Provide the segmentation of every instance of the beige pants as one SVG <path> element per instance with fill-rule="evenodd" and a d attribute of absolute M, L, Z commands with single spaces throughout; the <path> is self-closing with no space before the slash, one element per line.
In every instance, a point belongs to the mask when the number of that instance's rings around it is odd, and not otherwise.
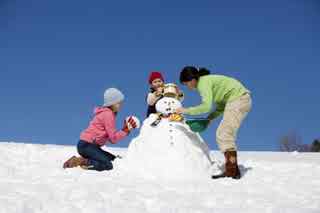
<path fill-rule="evenodd" d="M 229 151 L 236 151 L 237 149 L 235 141 L 236 141 L 237 137 L 237 133 L 240 127 L 242 122 L 246 117 L 248 113 L 251 109 L 252 102 L 250 94 L 245 94 L 239 98 L 229 103 L 227 103 L 224 111 L 223 118 L 217 130 L 216 135 L 216 140 L 219 147 L 222 152 Z"/>

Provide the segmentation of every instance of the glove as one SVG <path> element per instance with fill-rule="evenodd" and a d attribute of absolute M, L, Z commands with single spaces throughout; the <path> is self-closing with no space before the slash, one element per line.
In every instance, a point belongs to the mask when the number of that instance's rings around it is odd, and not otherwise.
<path fill-rule="evenodd" d="M 122 130 L 128 134 L 129 134 L 132 129 L 137 128 L 137 124 L 136 123 L 132 117 L 130 117 L 127 121 L 127 118 L 124 122 L 124 126 Z"/>

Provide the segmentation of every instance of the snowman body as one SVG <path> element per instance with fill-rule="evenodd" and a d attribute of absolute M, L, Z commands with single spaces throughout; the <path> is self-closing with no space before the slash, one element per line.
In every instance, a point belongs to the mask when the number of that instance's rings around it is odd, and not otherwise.
<path fill-rule="evenodd" d="M 164 97 L 156 103 L 157 114 L 152 114 L 144 121 L 138 136 L 132 140 L 128 148 L 126 159 L 127 169 L 140 175 L 154 178 L 158 177 L 174 179 L 179 178 L 187 179 L 191 178 L 206 178 L 210 177 L 211 171 L 211 167 L 213 163 L 210 157 L 209 149 L 207 145 L 203 140 L 199 134 L 193 132 L 183 120 L 172 120 L 171 118 L 177 108 L 181 107 L 182 105 L 180 101 L 174 98 Z M 155 121 L 159 121 L 156 125 L 152 125 Z"/>

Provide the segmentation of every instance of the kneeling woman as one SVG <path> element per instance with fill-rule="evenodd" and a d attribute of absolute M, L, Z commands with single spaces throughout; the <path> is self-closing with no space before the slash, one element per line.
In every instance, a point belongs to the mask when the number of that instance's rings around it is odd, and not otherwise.
<path fill-rule="evenodd" d="M 198 106 L 187 108 L 181 108 L 177 110 L 177 113 L 181 113 L 191 115 L 197 115 L 210 112 L 214 102 L 216 105 L 216 110 L 210 113 L 208 117 L 211 121 L 223 114 L 223 118 L 216 132 L 216 140 L 220 150 L 224 153 L 225 159 L 225 171 L 222 175 L 214 176 L 211 178 L 230 177 L 237 179 L 241 177 L 237 161 L 237 149 L 235 141 L 236 141 L 237 133 L 243 121 L 251 109 L 251 99 L 250 92 L 237 80 L 226 76 L 210 74 L 210 71 L 204 68 L 198 69 L 192 66 L 188 66 L 183 68 L 180 74 L 180 82 L 192 90 L 197 90 L 200 94 L 202 98 L 202 103 Z"/>
<path fill-rule="evenodd" d="M 132 128 L 136 128 L 137 123 L 131 118 L 127 121 L 124 122 L 124 126 L 122 130 L 117 131 L 115 127 L 116 122 L 115 119 L 124 99 L 124 95 L 118 90 L 114 88 L 110 88 L 105 91 L 104 96 L 104 106 L 96 108 L 95 115 L 93 119 L 90 123 L 88 128 L 82 132 L 80 136 L 80 140 L 77 146 L 77 150 L 81 157 L 72 156 L 72 157 L 64 163 L 63 168 L 71 168 L 75 167 L 80 166 L 85 169 L 101 171 L 113 169 L 112 161 L 117 157 L 112 154 L 101 149 L 101 146 L 105 145 L 108 142 L 115 144 L 122 139 L 127 136 Z"/>

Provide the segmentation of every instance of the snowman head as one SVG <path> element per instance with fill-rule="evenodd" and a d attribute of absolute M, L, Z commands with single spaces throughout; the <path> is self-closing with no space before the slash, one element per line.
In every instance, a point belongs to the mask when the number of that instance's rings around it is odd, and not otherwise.
<path fill-rule="evenodd" d="M 175 110 L 181 107 L 182 107 L 182 105 L 180 101 L 174 98 L 168 97 L 164 97 L 158 101 L 156 105 L 156 111 L 164 115 L 168 115 L 175 112 Z"/>

